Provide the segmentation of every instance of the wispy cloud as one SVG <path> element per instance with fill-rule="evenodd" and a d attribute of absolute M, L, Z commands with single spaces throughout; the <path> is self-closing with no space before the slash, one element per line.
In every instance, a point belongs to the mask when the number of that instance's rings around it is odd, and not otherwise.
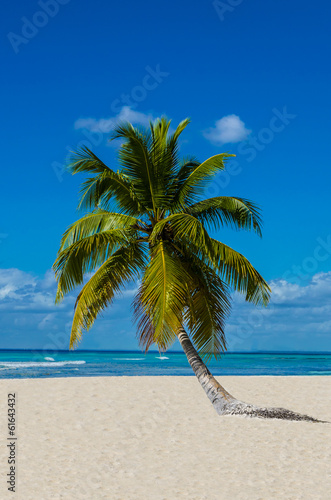
<path fill-rule="evenodd" d="M 206 139 L 215 144 L 220 145 L 227 143 L 236 143 L 245 140 L 252 131 L 246 128 L 245 124 L 236 114 L 232 114 L 223 117 L 215 122 L 215 126 L 203 131 L 203 134 Z"/>
<path fill-rule="evenodd" d="M 133 110 L 130 106 L 123 106 L 120 112 L 116 115 L 111 117 L 98 119 L 94 118 L 81 118 L 76 121 L 74 125 L 75 129 L 86 129 L 92 132 L 109 133 L 111 132 L 116 124 L 124 121 L 128 121 L 135 125 L 139 125 L 148 126 L 149 122 L 154 119 L 151 114 L 147 114 Z"/>

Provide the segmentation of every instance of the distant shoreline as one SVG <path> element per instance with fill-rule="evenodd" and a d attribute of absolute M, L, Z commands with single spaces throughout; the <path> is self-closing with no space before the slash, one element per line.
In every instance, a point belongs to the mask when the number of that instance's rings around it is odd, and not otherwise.
<path fill-rule="evenodd" d="M 323 354 L 331 354 L 331 350 L 329 351 L 226 351 L 220 355 L 235 354 L 268 354 L 272 355 L 293 354 L 302 355 L 312 354 L 316 355 Z M 77 349 L 73 350 L 65 349 L 61 349 L 59 350 L 54 350 L 54 352 L 64 352 L 68 353 L 79 352 L 93 352 L 116 353 L 134 353 L 145 354 L 142 350 L 134 350 L 98 349 Z M 9 349 L 11 348 L 0 348 L 0 352 L 4 352 L 8 351 L 13 352 L 19 351 L 38 352 L 43 352 L 41 353 L 50 352 L 47 349 L 31 348 Z M 165 353 L 174 354 L 183 354 L 183 351 L 178 350 L 178 351 L 170 350 Z M 153 354 L 159 354 L 159 351 L 155 350 L 149 350 L 148 353 Z"/>

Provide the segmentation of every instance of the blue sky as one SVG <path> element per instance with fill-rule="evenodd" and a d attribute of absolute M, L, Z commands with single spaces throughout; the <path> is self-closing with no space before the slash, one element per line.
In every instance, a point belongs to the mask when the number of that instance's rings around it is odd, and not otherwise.
<path fill-rule="evenodd" d="M 234 350 L 330 350 L 331 310 L 331 256 L 329 139 L 330 119 L 330 43 L 328 23 L 331 7 L 327 2 L 320 2 L 316 8 L 309 3 L 294 0 L 286 5 L 270 0 L 255 0 L 136 2 L 129 0 L 121 2 L 63 0 L 19 1 L 6 5 L 1 21 L 2 66 L 5 70 L 1 83 L 2 137 L 2 179 L 0 235 L 0 347 L 44 347 L 52 343 L 63 349 L 67 346 L 74 298 L 70 296 L 60 308 L 54 306 L 54 283 L 50 269 L 55 258 L 61 234 L 78 216 L 76 209 L 80 179 L 71 177 L 62 170 L 68 151 L 85 142 L 110 165 L 116 166 L 116 147 L 107 146 L 107 134 L 116 120 L 125 117 L 140 125 L 164 113 L 176 123 L 188 116 L 192 119 L 181 144 L 183 155 L 193 153 L 201 159 L 226 150 L 238 154 L 227 173 L 219 176 L 206 191 L 206 196 L 233 195 L 252 199 L 263 208 L 264 234 L 262 241 L 250 234 L 223 231 L 218 237 L 245 254 L 274 287 L 272 307 L 261 316 L 237 298 L 227 330 L 230 348 Z M 137 346 L 130 317 L 130 303 L 135 287 L 134 283 L 130 289 L 84 338 L 81 348 L 133 349 Z M 242 321 L 252 325 L 244 329 Z"/>

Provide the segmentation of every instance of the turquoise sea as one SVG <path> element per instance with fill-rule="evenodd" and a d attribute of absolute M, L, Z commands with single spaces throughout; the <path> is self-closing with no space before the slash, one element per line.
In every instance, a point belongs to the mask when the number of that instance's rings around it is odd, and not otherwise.
<path fill-rule="evenodd" d="M 146 354 L 139 351 L 64 351 L 48 352 L 33 350 L 1 350 L 0 355 L 0 378 L 31 378 L 64 377 L 107 376 L 169 376 L 173 375 L 188 376 L 193 374 L 184 354 L 177 352 L 171 352 L 161 355 L 157 352 L 150 352 Z M 320 375 L 331 375 L 331 353 L 224 353 L 219 361 L 212 360 L 208 365 L 214 375 L 247 375 L 251 376 L 272 375 L 280 376 L 299 375 L 313 376 Z"/>

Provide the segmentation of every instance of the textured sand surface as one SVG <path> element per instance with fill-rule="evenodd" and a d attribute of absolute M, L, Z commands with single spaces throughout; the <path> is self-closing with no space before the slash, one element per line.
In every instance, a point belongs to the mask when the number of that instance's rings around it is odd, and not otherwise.
<path fill-rule="evenodd" d="M 1 380 L 1 454 L 0 458 L 1 480 L 0 499 L 13 498 L 21 500 L 75 499 L 102 500 L 174 500 L 179 499 L 202 500 L 275 500 L 329 500 L 331 496 L 331 425 L 218 416 L 214 410 L 194 377 L 102 377 L 88 378 Z M 281 406 L 331 421 L 331 377 L 224 377 L 220 380 L 229 392 L 242 400 L 261 405 Z M 18 488 L 15 494 L 6 491 L 5 476 L 8 470 L 6 444 L 6 407 L 8 391 L 15 391 L 18 396 Z"/>

